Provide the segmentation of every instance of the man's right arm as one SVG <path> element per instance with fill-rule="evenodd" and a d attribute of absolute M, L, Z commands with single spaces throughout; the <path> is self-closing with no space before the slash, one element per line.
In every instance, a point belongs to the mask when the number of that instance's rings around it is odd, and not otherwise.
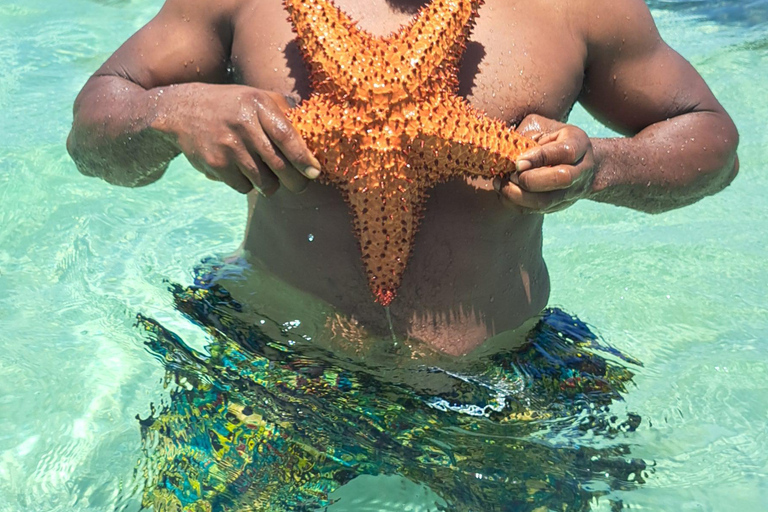
<path fill-rule="evenodd" d="M 225 85 L 232 37 L 232 20 L 239 1 L 168 0 L 158 15 L 117 50 L 88 81 L 75 102 L 73 126 L 66 145 L 79 170 L 86 175 L 100 177 L 113 184 L 132 187 L 146 185 L 160 179 L 172 158 L 183 152 L 193 166 L 210 178 L 224 182 L 244 194 L 255 187 L 267 194 L 275 191 L 281 183 L 291 190 L 300 191 L 319 174 L 319 165 L 282 113 L 287 106 L 280 96 L 247 86 Z"/>

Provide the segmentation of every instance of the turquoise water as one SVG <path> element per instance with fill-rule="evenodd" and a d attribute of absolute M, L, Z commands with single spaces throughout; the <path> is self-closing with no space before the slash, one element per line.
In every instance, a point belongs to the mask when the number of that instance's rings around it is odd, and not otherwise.
<path fill-rule="evenodd" d="M 148 416 L 150 402 L 158 403 L 167 395 L 162 386 L 163 369 L 145 349 L 142 335 L 133 328 L 137 311 L 153 316 L 181 334 L 187 342 L 202 347 L 207 339 L 172 309 L 164 280 L 189 283 L 192 269 L 204 256 L 232 252 L 239 244 L 245 222 L 245 199 L 223 187 L 214 187 L 182 161 L 175 162 L 165 178 L 151 187 L 135 190 L 117 188 L 77 174 L 64 149 L 74 96 L 92 71 L 125 39 L 155 13 L 160 0 L 70 0 L 66 3 L 0 0 L 0 355 L 0 426 L 0 512 L 114 510 L 137 510 L 133 468 L 140 455 L 136 415 Z M 768 229 L 768 152 L 766 84 L 768 77 L 768 1 L 650 2 L 663 36 L 699 69 L 741 129 L 741 175 L 727 191 L 685 209 L 654 217 L 587 201 L 546 219 L 545 250 L 553 281 L 552 303 L 577 314 L 614 344 L 645 362 L 625 403 L 616 408 L 638 412 L 645 421 L 629 439 L 634 455 L 656 463 L 646 485 L 620 497 L 637 510 L 763 511 L 768 503 Z M 355 488 L 356 498 L 369 504 L 355 510 L 424 510 L 424 491 L 381 480 L 370 486 L 362 479 Z M 570 120 L 596 136 L 609 134 L 578 108 Z M 603 500 L 594 509 L 608 510 Z"/>

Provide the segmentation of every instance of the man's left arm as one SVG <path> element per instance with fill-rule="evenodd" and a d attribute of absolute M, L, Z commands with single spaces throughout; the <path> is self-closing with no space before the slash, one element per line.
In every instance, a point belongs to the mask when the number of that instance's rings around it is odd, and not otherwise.
<path fill-rule="evenodd" d="M 495 184 L 506 199 L 526 209 L 544 212 L 556 211 L 584 198 L 656 213 L 691 204 L 726 187 L 738 173 L 738 133 L 731 119 L 694 68 L 661 39 L 648 9 L 642 0 L 602 0 L 593 3 L 585 36 L 588 54 L 584 85 L 579 101 L 598 120 L 627 137 L 604 139 L 590 138 L 579 128 L 536 116 L 527 117 L 517 129 L 538 139 L 540 146 L 521 156 L 518 162 L 518 172 L 507 182 Z"/>

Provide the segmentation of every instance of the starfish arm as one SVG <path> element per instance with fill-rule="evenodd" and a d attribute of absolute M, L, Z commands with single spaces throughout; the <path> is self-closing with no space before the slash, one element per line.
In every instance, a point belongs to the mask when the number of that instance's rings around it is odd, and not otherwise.
<path fill-rule="evenodd" d="M 403 82 L 410 93 L 420 87 L 422 82 L 414 78 L 429 77 L 436 80 L 447 90 L 458 88 L 457 67 L 473 25 L 477 10 L 484 0 L 459 1 L 455 0 L 434 0 L 421 10 L 411 23 L 399 31 L 391 41 L 401 55 L 400 61 L 408 67 Z"/>
<path fill-rule="evenodd" d="M 514 171 L 516 157 L 536 144 L 497 120 L 486 117 L 455 95 L 457 65 L 482 0 L 433 0 L 408 27 L 387 38 L 377 38 L 361 30 L 329 0 L 284 0 L 307 62 L 313 73 L 314 96 L 288 112 L 289 118 L 323 166 L 320 181 L 337 186 L 351 209 L 352 222 L 361 250 L 369 286 L 377 302 L 386 306 L 394 299 L 410 255 L 426 197 L 426 192 L 434 183 L 461 175 L 493 177 Z"/>
<path fill-rule="evenodd" d="M 413 247 L 414 239 L 426 196 L 425 182 L 419 180 L 401 153 L 394 151 L 367 150 L 362 152 L 353 167 L 355 174 L 347 181 L 337 184 L 350 207 L 354 230 L 357 236 L 370 289 L 378 303 L 387 306 L 394 298 Z"/>
<path fill-rule="evenodd" d="M 347 147 L 339 142 L 344 135 L 345 120 L 349 118 L 345 113 L 345 107 L 332 101 L 325 96 L 314 94 L 309 98 L 285 114 L 299 133 L 309 149 L 321 163 L 323 172 L 336 172 L 352 157 L 351 153 L 344 151 Z"/>
<path fill-rule="evenodd" d="M 457 176 L 473 176 L 489 178 L 503 176 L 515 171 L 516 167 L 515 160 L 524 152 L 537 145 L 534 141 L 518 133 L 501 121 L 487 116 L 473 107 L 462 97 L 444 94 L 435 96 L 430 102 L 422 106 L 423 110 L 420 115 L 421 125 L 418 132 L 412 133 L 411 154 L 409 160 L 427 169 L 432 180 L 436 182 L 444 181 Z"/>
<path fill-rule="evenodd" d="M 305 61 L 310 67 L 313 90 L 348 98 L 359 96 L 363 99 L 368 98 L 364 91 L 358 91 L 358 88 L 366 89 L 365 78 L 372 78 L 371 72 L 376 65 L 376 53 L 385 52 L 383 41 L 358 28 L 357 24 L 345 13 L 336 7 L 331 0 L 283 0 L 303 52 Z"/>
<path fill-rule="evenodd" d="M 413 241 L 419 222 L 427 184 L 405 160 L 401 150 L 393 148 L 386 135 L 367 134 L 359 119 L 362 113 L 347 105 L 340 105 L 323 96 L 315 95 L 288 112 L 288 117 L 322 165 L 320 181 L 338 187 L 350 209 L 354 231 L 360 247 L 370 289 L 377 302 L 387 306 L 394 298 L 413 246 Z"/>

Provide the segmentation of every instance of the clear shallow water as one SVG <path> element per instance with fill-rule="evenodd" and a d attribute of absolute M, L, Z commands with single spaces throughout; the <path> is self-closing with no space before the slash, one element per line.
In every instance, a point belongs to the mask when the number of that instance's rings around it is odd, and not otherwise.
<path fill-rule="evenodd" d="M 158 0 L 103 1 L 70 0 L 64 6 L 38 0 L 0 0 L 0 337 L 0 425 L 0 512 L 137 509 L 132 471 L 139 454 L 139 435 L 135 415 L 148 416 L 150 403 L 164 399 L 161 366 L 145 350 L 142 335 L 133 328 L 137 311 L 154 316 L 200 347 L 207 341 L 172 309 L 164 280 L 189 283 L 192 268 L 205 256 L 230 252 L 238 246 L 245 222 L 245 200 L 222 187 L 214 187 L 179 160 L 159 184 L 140 190 L 119 189 L 78 175 L 63 149 L 74 97 L 89 74 L 125 39 L 158 10 Z M 650 2 L 663 36 L 698 68 L 740 127 L 742 172 L 727 191 L 682 210 L 656 217 L 586 202 L 546 219 L 545 250 L 553 281 L 552 303 L 578 314 L 611 342 L 646 363 L 622 407 L 640 414 L 644 421 L 630 439 L 634 455 L 657 464 L 646 485 L 622 497 L 625 503 L 642 510 L 763 511 L 768 500 L 768 217 L 768 192 L 765 82 L 768 78 L 768 2 Z M 360 482 L 355 497 L 388 489 L 369 510 L 422 510 L 423 490 Z M 578 109 L 570 119 L 593 135 L 609 134 Z M 603 500 L 595 508 L 608 509 Z"/>

